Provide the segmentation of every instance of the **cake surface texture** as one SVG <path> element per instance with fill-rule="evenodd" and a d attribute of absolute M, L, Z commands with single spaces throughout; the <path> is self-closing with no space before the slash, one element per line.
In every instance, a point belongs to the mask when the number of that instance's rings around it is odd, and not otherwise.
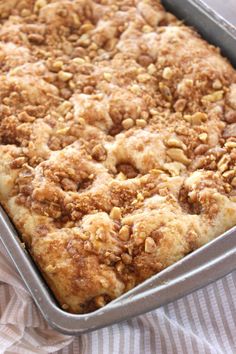
<path fill-rule="evenodd" d="M 0 0 L 0 201 L 18 230 L 21 237 L 62 308 L 73 313 L 86 313 L 99 308 L 236 225 L 236 73 L 228 61 L 222 57 L 219 50 L 206 42 L 194 31 L 165 10 L 157 0 L 7 0 Z"/>

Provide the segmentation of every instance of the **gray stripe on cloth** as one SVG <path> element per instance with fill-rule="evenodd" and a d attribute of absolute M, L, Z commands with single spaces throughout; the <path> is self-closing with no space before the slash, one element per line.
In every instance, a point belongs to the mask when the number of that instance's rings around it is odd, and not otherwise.
<path fill-rule="evenodd" d="M 226 313 L 222 301 L 223 298 L 227 298 L 227 302 L 228 300 L 228 294 L 224 292 L 224 287 L 222 286 L 222 282 L 221 280 L 213 284 L 211 288 L 208 288 L 208 292 L 213 298 L 217 306 L 218 311 L 214 312 L 216 313 L 216 319 L 218 324 L 219 322 L 221 336 L 223 333 L 222 340 L 226 348 L 226 349 L 229 353 L 231 352 L 230 343 L 231 341 L 232 343 L 232 335 L 231 330 L 228 323 L 228 317 L 225 316 Z M 233 351 L 232 354 L 234 354 Z"/>
<path fill-rule="evenodd" d="M 166 321 L 166 325 L 168 333 L 168 335 L 170 342 L 172 346 L 172 353 L 177 353 L 176 336 L 174 334 L 174 330 L 173 332 L 170 324 L 170 320 Z M 165 310 L 165 314 L 167 315 L 167 310 Z"/>
<path fill-rule="evenodd" d="M 214 354 L 214 349 L 216 353 L 222 353 L 220 349 L 220 346 L 218 342 L 217 337 L 214 331 L 214 329 L 212 325 L 211 318 L 207 315 L 208 313 L 208 307 L 206 302 L 204 298 L 204 293 L 203 295 L 202 290 L 199 290 L 198 292 L 193 295 L 195 302 L 196 306 L 193 310 L 198 313 L 200 321 L 200 326 L 202 326 L 203 339 L 204 338 L 206 338 L 208 345 Z M 211 344 L 214 343 L 214 345 Z"/>
<path fill-rule="evenodd" d="M 169 323 L 171 332 L 172 332 L 172 336 L 174 339 L 175 345 L 177 349 L 176 353 L 177 352 L 178 354 L 181 350 L 182 352 L 181 335 L 181 327 L 179 323 L 177 321 L 176 314 L 174 310 L 174 304 L 172 303 L 167 306 L 166 307 L 166 312 L 167 316 L 166 318 Z"/>

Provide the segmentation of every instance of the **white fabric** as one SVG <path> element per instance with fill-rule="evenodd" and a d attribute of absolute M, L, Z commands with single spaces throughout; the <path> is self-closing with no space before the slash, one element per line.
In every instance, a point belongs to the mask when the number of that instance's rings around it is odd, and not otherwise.
<path fill-rule="evenodd" d="M 67 354 L 78 353 L 89 354 L 135 354 L 152 354 L 156 353 L 173 354 L 179 353 L 194 354 L 225 354 L 236 354 L 236 271 L 218 281 L 181 299 L 150 313 L 116 325 L 77 337 L 64 336 L 49 328 L 43 319 L 25 288 L 20 277 L 0 244 L 0 353 L 13 354 L 31 354 L 35 353 L 42 354 L 48 353 Z"/>

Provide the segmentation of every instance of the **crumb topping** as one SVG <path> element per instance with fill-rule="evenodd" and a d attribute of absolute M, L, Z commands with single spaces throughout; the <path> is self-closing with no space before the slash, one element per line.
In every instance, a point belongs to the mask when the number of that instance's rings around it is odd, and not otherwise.
<path fill-rule="evenodd" d="M 201 39 L 198 34 L 169 13 L 155 0 L 8 0 L 0 3 L 0 199 L 20 232 L 24 241 L 63 308 L 71 312 L 84 313 L 100 307 L 181 258 L 236 224 L 236 73 L 227 60 L 221 56 L 219 50 Z"/>

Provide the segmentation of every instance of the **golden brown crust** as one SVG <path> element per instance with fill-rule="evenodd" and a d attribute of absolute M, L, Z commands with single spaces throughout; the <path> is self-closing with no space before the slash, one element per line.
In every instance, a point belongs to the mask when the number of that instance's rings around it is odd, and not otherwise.
<path fill-rule="evenodd" d="M 89 1 L 85 0 L 56 0 L 18 1 L 0 1 L 0 193 L 1 201 L 20 232 L 24 241 L 63 308 L 71 312 L 82 313 L 96 309 L 168 266 L 236 224 L 236 74 L 228 62 L 220 55 L 218 50 L 205 42 L 191 29 L 185 26 L 154 0 Z"/>

